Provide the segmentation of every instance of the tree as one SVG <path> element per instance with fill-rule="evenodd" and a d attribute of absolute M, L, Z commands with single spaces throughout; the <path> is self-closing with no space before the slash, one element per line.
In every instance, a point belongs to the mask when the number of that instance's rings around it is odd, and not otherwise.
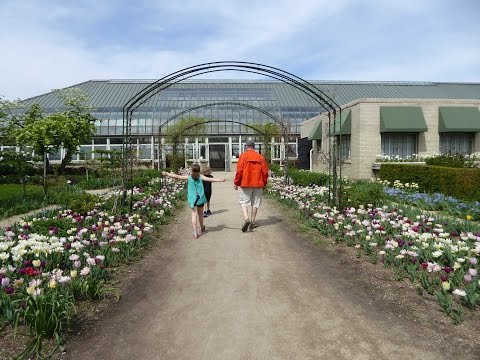
<path fill-rule="evenodd" d="M 190 117 L 186 117 L 178 120 L 175 124 L 168 126 L 165 133 L 167 141 L 173 144 L 172 154 L 173 158 L 173 162 L 172 166 L 175 170 L 178 168 L 180 163 L 178 154 L 177 154 L 179 142 L 189 136 L 197 136 L 205 132 L 205 126 L 206 120 L 202 118 Z"/>
<path fill-rule="evenodd" d="M 272 138 L 279 138 L 282 134 L 282 130 L 280 126 L 276 123 L 268 123 L 264 124 L 256 124 L 250 125 L 262 135 L 262 141 L 264 146 L 265 152 L 264 150 L 264 155 L 268 162 L 271 162 L 272 157 L 271 150 L 270 146 Z"/>
<path fill-rule="evenodd" d="M 89 112 L 91 108 L 88 103 L 88 98 L 80 89 L 70 88 L 71 89 L 53 90 L 62 101 L 63 105 L 63 112 L 54 113 L 44 117 L 41 109 L 38 104 L 33 104 L 25 114 L 23 121 L 23 126 L 15 131 L 15 135 L 17 144 L 28 145 L 33 147 L 37 155 L 44 157 L 48 154 L 56 153 L 61 147 L 65 150 L 65 155 L 61 163 L 60 172 L 63 173 L 66 167 L 71 161 L 81 144 L 89 142 L 95 133 L 94 118 Z"/>
<path fill-rule="evenodd" d="M 0 141 L 2 145 L 15 145 L 15 138 L 14 131 L 20 127 L 23 122 L 23 118 L 20 109 L 24 106 L 20 100 L 11 101 L 3 99 L 0 95 Z"/>

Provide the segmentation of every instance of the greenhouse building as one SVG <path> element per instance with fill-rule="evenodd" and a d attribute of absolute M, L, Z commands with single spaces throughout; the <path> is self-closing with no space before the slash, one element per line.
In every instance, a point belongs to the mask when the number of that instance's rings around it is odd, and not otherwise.
<path fill-rule="evenodd" d="M 297 162 L 297 167 L 326 171 L 332 155 L 332 143 L 339 151 L 344 174 L 353 178 L 370 178 L 378 167 L 377 160 L 379 156 L 409 158 L 424 154 L 461 152 L 466 154 L 480 152 L 480 83 L 386 82 L 336 81 L 308 81 L 340 106 L 335 117 L 310 97 L 291 84 L 273 80 L 194 80 L 188 79 L 174 84 L 145 99 L 132 114 L 130 140 L 139 160 L 154 166 L 165 164 L 172 149 L 168 134 L 180 121 L 202 121 L 202 125 L 194 132 L 185 132 L 181 139 L 180 148 L 185 157 L 185 165 L 196 161 L 217 170 L 234 171 L 238 155 L 244 151 L 244 142 L 249 139 L 256 140 L 258 150 L 270 156 L 273 161 L 281 162 L 287 159 Z M 82 145 L 74 161 L 78 163 L 102 156 L 97 150 L 121 150 L 124 139 L 124 105 L 155 80 L 90 80 L 70 87 L 80 89 L 89 96 L 93 115 L 96 119 L 96 133 L 91 143 Z M 37 103 L 48 113 L 60 111 L 62 104 L 54 91 L 24 100 L 27 105 Z M 62 150 L 50 156 L 51 161 L 60 160 L 64 154 Z M 268 123 L 278 130 L 273 134 L 264 131 Z"/>

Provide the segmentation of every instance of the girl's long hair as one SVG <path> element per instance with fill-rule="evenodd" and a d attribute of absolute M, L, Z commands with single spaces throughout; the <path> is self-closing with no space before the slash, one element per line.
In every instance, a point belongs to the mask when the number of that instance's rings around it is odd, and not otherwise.
<path fill-rule="evenodd" d="M 191 170 L 191 175 L 193 179 L 197 180 L 200 176 L 200 166 L 197 164 L 193 164 Z"/>

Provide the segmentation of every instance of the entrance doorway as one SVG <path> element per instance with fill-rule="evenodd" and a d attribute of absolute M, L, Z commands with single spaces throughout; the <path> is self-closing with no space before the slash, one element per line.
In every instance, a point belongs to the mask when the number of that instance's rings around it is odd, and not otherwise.
<path fill-rule="evenodd" d="M 226 144 L 210 144 L 209 147 L 209 157 L 210 167 L 214 170 L 218 170 L 225 171 L 226 148 Z"/>

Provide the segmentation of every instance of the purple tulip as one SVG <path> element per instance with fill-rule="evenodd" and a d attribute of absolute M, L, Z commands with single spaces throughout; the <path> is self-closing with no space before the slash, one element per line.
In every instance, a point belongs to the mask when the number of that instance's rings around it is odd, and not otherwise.
<path fill-rule="evenodd" d="M 448 273 L 446 274 L 450 273 L 452 270 L 452 268 L 448 266 L 446 266 L 442 269 L 446 272 L 444 273 Z"/>
<path fill-rule="evenodd" d="M 441 276 L 441 280 L 442 282 L 446 282 L 448 280 L 448 276 L 446 274 L 442 274 Z"/>
<path fill-rule="evenodd" d="M 398 245 L 399 247 L 403 247 L 404 245 L 404 240 L 400 239 L 398 241 Z"/>
<path fill-rule="evenodd" d="M 10 286 L 6 288 L 5 291 L 7 295 L 10 295 L 14 293 L 14 288 L 11 286 Z"/>
<path fill-rule="evenodd" d="M 409 241 L 408 243 L 408 247 L 409 245 L 410 247 L 414 245 L 414 242 L 413 241 Z"/>
<path fill-rule="evenodd" d="M 464 282 L 469 283 L 472 281 L 472 277 L 470 275 L 466 274 L 464 277 Z"/>
<path fill-rule="evenodd" d="M 30 260 L 25 260 L 24 262 L 24 266 L 27 267 L 33 266 L 32 265 L 32 261 Z"/>
<path fill-rule="evenodd" d="M 472 275 L 470 276 L 475 277 L 478 273 L 477 269 L 470 268 L 468 271 L 469 275 Z"/>
<path fill-rule="evenodd" d="M 469 259 L 470 264 L 475 265 L 476 265 L 478 261 L 477 262 L 477 258 L 473 257 Z"/>

